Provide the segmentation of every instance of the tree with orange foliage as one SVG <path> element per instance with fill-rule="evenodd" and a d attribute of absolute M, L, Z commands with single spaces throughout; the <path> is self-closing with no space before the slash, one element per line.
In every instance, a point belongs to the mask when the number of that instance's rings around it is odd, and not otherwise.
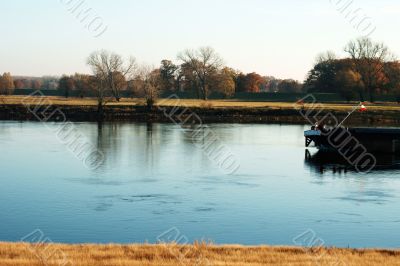
<path fill-rule="evenodd" d="M 354 100 L 356 99 L 359 94 L 361 99 L 362 99 L 362 94 L 361 92 L 364 86 L 361 79 L 361 75 L 358 73 L 350 69 L 343 69 L 338 71 L 335 78 L 335 82 L 337 85 L 341 95 L 348 101 Z"/>
<path fill-rule="evenodd" d="M 9 95 L 13 93 L 15 87 L 14 84 L 13 79 L 10 73 L 5 73 L 1 76 L 0 77 L 0 94 Z"/>
<path fill-rule="evenodd" d="M 236 71 L 230 68 L 226 67 L 216 73 L 212 78 L 211 87 L 215 92 L 216 92 L 224 96 L 225 97 L 230 97 L 234 95 L 235 94 L 236 84 L 236 75 L 237 77 Z"/>
<path fill-rule="evenodd" d="M 18 79 L 16 80 L 14 80 L 14 85 L 15 89 L 23 89 L 24 87 L 24 82 L 22 80 Z"/>
<path fill-rule="evenodd" d="M 41 80 L 35 79 L 37 80 L 33 80 L 32 83 L 32 89 L 36 90 L 40 90 L 42 88 L 42 84 Z"/>
<path fill-rule="evenodd" d="M 387 78 L 387 81 L 385 85 L 386 89 L 387 92 L 395 96 L 398 103 L 399 102 L 400 104 L 400 62 L 398 61 L 393 61 L 395 62 L 390 62 L 385 64 L 384 71 Z"/>
<path fill-rule="evenodd" d="M 263 83 L 265 80 L 262 76 L 254 72 L 246 75 L 242 74 L 239 74 L 237 82 L 237 91 L 240 92 L 256 93 L 260 92 L 260 88 Z"/>

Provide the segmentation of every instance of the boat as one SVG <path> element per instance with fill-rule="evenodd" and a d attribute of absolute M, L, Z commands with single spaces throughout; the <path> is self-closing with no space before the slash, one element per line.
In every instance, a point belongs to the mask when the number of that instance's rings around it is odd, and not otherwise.
<path fill-rule="evenodd" d="M 400 154 L 400 128 L 349 128 L 343 126 L 346 120 L 354 113 L 358 110 L 361 112 L 366 112 L 367 108 L 364 103 L 361 103 L 348 114 L 340 124 L 331 127 L 321 124 L 316 124 L 311 129 L 304 132 L 304 135 L 306 139 L 306 147 L 310 147 L 311 143 L 315 143 L 315 146 L 321 150 L 338 152 L 347 158 L 352 158 L 371 157 L 368 155 L 381 154 Z"/>
<path fill-rule="evenodd" d="M 342 153 L 355 153 L 366 152 L 374 154 L 400 154 L 400 128 L 355 128 L 337 127 L 329 128 L 315 124 L 311 129 L 304 132 L 304 134 L 306 141 L 306 147 L 309 147 L 313 142 L 318 149 L 328 151 L 336 151 Z"/>

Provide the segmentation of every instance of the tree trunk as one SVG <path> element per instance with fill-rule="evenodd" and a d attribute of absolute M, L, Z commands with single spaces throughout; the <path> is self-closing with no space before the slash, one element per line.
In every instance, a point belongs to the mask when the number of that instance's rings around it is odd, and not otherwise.
<path fill-rule="evenodd" d="M 202 88 L 203 98 L 206 102 L 207 101 L 208 95 L 207 86 L 204 80 L 202 82 Z"/>

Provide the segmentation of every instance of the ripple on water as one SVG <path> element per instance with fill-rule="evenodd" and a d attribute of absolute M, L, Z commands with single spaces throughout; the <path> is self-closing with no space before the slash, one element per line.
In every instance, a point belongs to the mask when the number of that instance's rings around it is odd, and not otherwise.
<path fill-rule="evenodd" d="M 348 195 L 341 197 L 336 197 L 331 199 L 359 203 L 371 203 L 375 204 L 382 205 L 388 202 L 395 197 L 394 195 L 388 192 L 375 190 L 365 190 L 367 191 L 362 191 L 352 192 L 348 193 Z"/>
<path fill-rule="evenodd" d="M 207 207 L 197 207 L 199 208 L 195 208 L 195 212 L 212 212 L 217 210 L 215 208 Z"/>

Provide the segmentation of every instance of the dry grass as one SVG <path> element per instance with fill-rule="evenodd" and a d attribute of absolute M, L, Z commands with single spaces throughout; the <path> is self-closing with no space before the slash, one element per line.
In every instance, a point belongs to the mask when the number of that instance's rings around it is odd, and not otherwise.
<path fill-rule="evenodd" d="M 232 100 L 208 100 L 210 101 L 182 99 L 178 101 L 169 99 L 171 100 L 159 100 L 158 104 L 165 106 L 183 105 L 187 107 L 208 108 L 259 108 L 282 109 L 293 109 L 294 102 L 256 102 Z M 95 98 L 69 98 L 67 99 L 63 97 L 46 97 L 49 102 L 54 105 L 77 106 L 94 106 L 98 104 Z M 346 104 L 336 104 L 331 103 L 327 104 L 323 104 L 320 106 L 316 106 L 309 104 L 305 104 L 303 108 L 323 108 L 327 110 L 348 111 L 352 109 L 358 103 Z M 372 111 L 400 111 L 400 105 L 395 103 L 378 103 L 376 104 L 367 104 L 368 109 Z M 114 106 L 125 106 L 144 105 L 144 99 L 130 98 L 124 98 L 119 102 L 114 101 L 107 104 L 109 105 Z M 21 104 L 26 96 L 2 96 L 0 100 L 0 104 Z M 31 97 L 28 103 L 37 104 L 37 99 Z"/>
<path fill-rule="evenodd" d="M 358 265 L 370 266 L 375 265 L 385 265 L 389 266 L 400 265 L 400 251 L 336 249 L 321 249 L 317 250 L 283 247 L 269 247 L 217 246 L 198 243 L 190 246 L 168 245 L 72 245 L 52 244 L 39 246 L 20 243 L 0 243 L 0 266 L 22 266 L 65 265 L 88 266 L 101 265 L 124 266 L 150 266 L 201 265 L 236 266 L 285 265 L 300 266 L 335 265 L 340 266 L 345 265 L 349 266 Z"/>

